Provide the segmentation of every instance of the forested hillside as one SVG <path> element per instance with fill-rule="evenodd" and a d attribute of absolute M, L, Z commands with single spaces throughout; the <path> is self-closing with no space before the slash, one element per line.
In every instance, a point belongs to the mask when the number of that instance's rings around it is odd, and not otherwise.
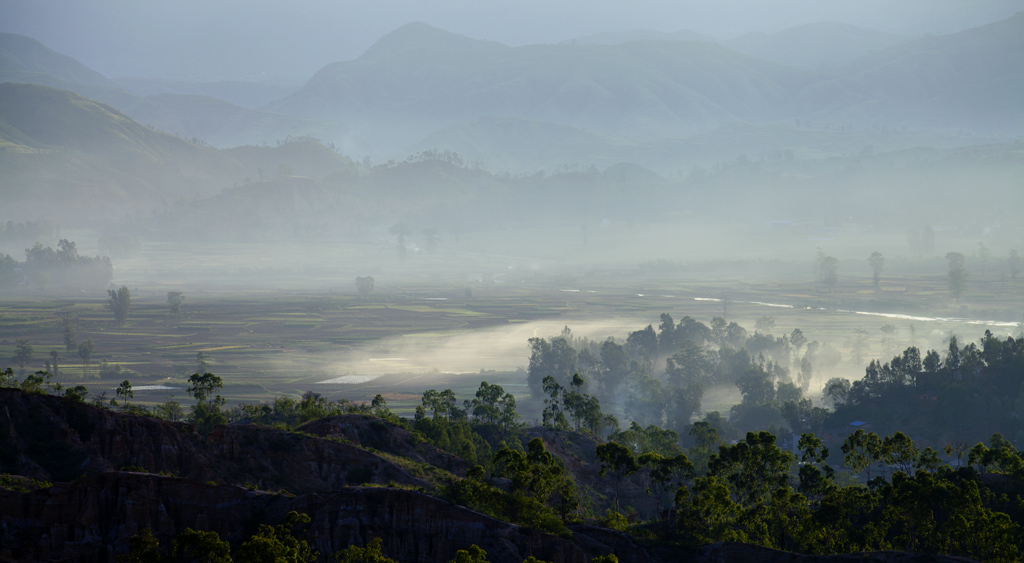
<path fill-rule="evenodd" d="M 658 335 L 649 327 L 630 336 L 623 349 L 602 345 L 600 374 L 638 354 L 640 361 L 676 350 L 666 367 L 669 380 L 694 381 L 731 368 L 744 397 L 727 424 L 749 432 L 730 441 L 716 416 L 690 422 L 693 408 L 668 404 L 679 416 L 660 414 L 624 429 L 600 405 L 615 388 L 574 374 L 567 382 L 547 374 L 535 392 L 544 403 L 543 427 L 525 428 L 514 395 L 483 380 L 474 396 L 459 403 L 452 390 L 426 390 L 411 420 L 396 416 L 379 393 L 368 405 L 326 400 L 316 393 L 226 409 L 219 376 L 197 373 L 189 378 L 190 412 L 175 400 L 150 408 L 134 402 L 130 380 L 123 382 L 112 399 L 105 392 L 92 401 L 85 386 L 63 389 L 45 371 L 19 378 L 10 369 L 0 375 L 3 410 L 0 499 L 6 548 L 0 555 L 17 561 L 96 555 L 100 544 L 112 547 L 105 555 L 180 552 L 188 544 L 194 556 L 217 552 L 243 559 L 277 544 L 311 562 L 333 553 L 353 558 L 374 553 L 400 560 L 441 560 L 484 547 L 491 561 L 583 561 L 602 555 L 635 562 L 712 556 L 700 546 L 725 540 L 807 554 L 831 554 L 890 549 L 928 554 L 968 556 L 983 561 L 1016 561 L 1021 557 L 1020 496 L 1024 490 L 1024 455 L 997 432 L 983 445 L 948 439 L 958 431 L 976 437 L 981 427 L 943 428 L 946 443 L 928 434 L 931 406 L 911 401 L 888 409 L 918 417 L 927 424 L 881 434 L 862 428 L 813 432 L 834 423 L 826 408 L 807 421 L 791 413 L 803 408 L 799 386 L 789 383 L 786 365 L 770 361 L 793 343 L 814 349 L 797 333 L 774 340 L 752 364 L 747 350 L 763 332 L 748 338 L 737 325 L 707 327 L 689 318 L 676 325 L 666 316 Z M 844 418 L 872 401 L 892 401 L 906 389 L 911 394 L 963 395 L 959 385 L 985 386 L 1024 374 L 1024 339 L 986 337 L 961 349 L 953 339 L 945 361 L 931 350 L 922 362 L 914 347 L 882 367 L 872 361 L 864 379 L 844 388 L 831 381 L 825 393 L 839 405 L 833 417 Z M 75 496 L 61 505 L 85 515 L 102 508 L 109 516 L 63 521 L 72 534 L 90 533 L 90 540 L 68 544 L 38 537 L 52 515 L 47 502 Z M 532 342 L 537 375 L 587 363 L 545 357 L 571 344 L 563 338 Z M 783 443 L 750 410 L 779 409 L 799 442 Z M 126 497 L 141 495 L 131 511 L 110 505 L 96 491 L 114 486 Z M 430 536 L 438 524 L 460 530 L 447 542 L 412 547 L 408 540 Z M 193 512 L 210 510 L 202 544 L 189 544 Z M 701 347 L 718 342 L 720 359 L 696 360 Z M 360 532 L 341 533 L 332 520 L 358 521 Z M 238 505 L 255 511 L 252 522 L 237 524 Z M 427 516 L 414 522 L 397 515 L 410 511 Z M 784 395 L 796 397 L 757 402 L 751 398 Z M 322 497 L 343 503 L 339 509 L 315 500 Z M 741 362 L 728 346 L 740 345 Z M 370 506 L 389 507 L 387 517 Z M 497 532 L 509 542 L 488 539 Z"/>

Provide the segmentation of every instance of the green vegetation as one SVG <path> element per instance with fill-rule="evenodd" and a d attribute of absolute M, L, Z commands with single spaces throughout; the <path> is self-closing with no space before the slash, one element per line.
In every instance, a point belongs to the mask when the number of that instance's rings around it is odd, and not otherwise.
<path fill-rule="evenodd" d="M 748 433 L 746 440 L 734 446 L 722 446 L 713 459 L 706 476 L 696 478 L 691 486 L 682 487 L 676 495 L 679 532 L 685 540 L 700 543 L 719 541 L 742 541 L 795 552 L 826 554 L 889 549 L 922 553 L 941 553 L 974 557 L 984 561 L 1010 561 L 1020 557 L 1021 528 L 1011 515 L 1018 510 L 988 486 L 975 469 L 908 463 L 918 453 L 910 439 L 899 433 L 880 441 L 876 435 L 852 434 L 844 445 L 846 464 L 856 471 L 884 457 L 896 467 L 889 480 L 877 476 L 866 488 L 860 485 L 837 487 L 830 472 L 819 473 L 813 464 L 800 467 L 800 494 L 786 484 L 792 456 L 780 450 L 769 433 Z M 801 439 L 805 462 L 820 463 L 828 456 L 811 433 Z M 1020 456 L 995 435 L 991 443 L 1000 445 L 990 459 L 1002 459 L 1007 465 L 1020 468 Z M 762 473 L 765 479 L 749 478 Z"/>
<path fill-rule="evenodd" d="M 308 391 L 297 401 L 285 396 L 274 399 L 272 403 L 254 404 L 241 403 L 227 412 L 227 417 L 230 422 L 247 422 L 291 429 L 295 429 L 311 421 L 347 413 L 369 413 L 369 405 L 356 405 L 346 400 L 328 401 L 318 393 Z"/>
<path fill-rule="evenodd" d="M 221 409 L 225 403 L 225 399 L 219 394 L 213 395 L 223 387 L 222 378 L 208 372 L 201 375 L 196 373 L 189 377 L 190 385 L 186 392 L 196 400 L 196 402 L 187 420 L 195 424 L 199 432 L 205 436 L 216 426 L 227 423 L 227 418 L 222 414 Z"/>
<path fill-rule="evenodd" d="M 374 538 L 364 547 L 360 547 L 353 545 L 349 545 L 334 556 L 337 563 L 397 563 L 393 560 L 385 557 L 382 553 L 382 540 L 379 538 Z"/>
<path fill-rule="evenodd" d="M 261 523 L 256 533 L 237 548 L 232 558 L 230 545 L 221 539 L 218 533 L 213 531 L 199 531 L 187 528 L 174 538 L 168 555 L 164 555 L 158 540 L 148 528 L 129 539 L 129 552 L 118 556 L 118 563 L 160 563 L 185 560 L 209 563 L 230 563 L 235 560 L 249 562 L 290 563 L 313 563 L 319 560 L 319 553 L 306 541 L 295 538 L 310 522 L 310 516 L 292 511 L 288 513 L 284 522 L 275 526 Z M 380 561 L 364 558 L 337 560 L 341 561 Z M 378 539 L 377 554 L 380 548 Z"/>
<path fill-rule="evenodd" d="M 606 443 L 573 410 L 575 403 L 590 404 L 600 413 L 600 403 L 580 390 L 587 384 L 577 373 L 569 387 L 548 396 L 550 436 L 591 436 L 593 462 L 556 456 L 538 436 L 526 441 L 513 398 L 497 385 L 481 382 L 474 399 L 458 404 L 453 390 L 426 390 L 412 422 L 393 415 L 381 394 L 365 405 L 328 401 L 310 392 L 300 402 L 281 398 L 272 405 L 241 406 L 229 411 L 232 419 L 270 422 L 289 428 L 323 416 L 357 412 L 406 426 L 421 440 L 458 455 L 473 465 L 462 478 L 418 464 L 392 454 L 378 454 L 409 467 L 409 472 L 435 484 L 434 494 L 500 519 L 552 533 L 568 535 L 566 524 L 584 519 L 670 545 L 691 547 L 715 541 L 740 541 L 794 552 L 824 554 L 890 549 L 969 556 L 985 561 L 1016 561 L 1024 534 L 1019 523 L 1019 495 L 1024 489 L 1024 454 L 997 432 L 985 444 L 947 443 L 942 452 L 958 459 L 956 468 L 944 462 L 936 448 L 918 446 L 908 433 L 897 431 L 883 437 L 870 430 L 857 429 L 833 445 L 842 452 L 841 469 L 830 457 L 831 445 L 808 430 L 793 447 L 799 454 L 782 449 L 771 431 L 753 431 L 734 444 L 720 443 L 722 421 L 713 416 L 689 425 L 687 450 L 674 430 L 632 422 L 630 428 L 613 432 Z M 920 394 L 921 385 L 937 395 L 963 395 L 965 385 L 980 391 L 1006 387 L 1000 378 L 1015 377 L 1024 369 L 1024 338 L 1000 340 L 987 333 L 980 347 L 973 343 L 961 348 L 953 338 L 946 359 L 922 361 L 914 347 L 885 364 L 869 363 L 864 379 L 845 387 L 832 382 L 829 392 L 838 410 L 812 420 L 826 428 L 830 418 L 868 407 L 895 414 L 922 408 L 890 403 Z M 262 525 L 256 535 L 240 545 L 233 557 L 252 560 L 265 552 L 307 560 L 315 556 L 306 543 L 295 539 L 297 520 L 274 527 Z M 766 397 L 789 388 L 768 384 L 772 370 L 747 358 L 736 383 L 745 396 L 761 397 L 734 412 L 733 418 L 754 406 L 781 408 Z M 212 414 L 222 416 L 221 378 L 209 373 L 191 376 L 189 392 L 197 402 L 189 419 L 201 428 Z M 172 544 L 173 553 L 209 553 L 227 562 L 231 548 L 209 532 L 186 531 Z M 568 461 L 599 464 L 597 474 L 611 481 L 612 498 L 601 500 L 570 471 Z M 620 488 L 628 481 L 650 495 L 658 508 L 648 515 L 650 527 L 636 526 L 637 507 L 621 504 Z M 42 393 L 49 375 L 42 372 L 18 384 L 9 368 L 1 382 Z M 373 548 L 350 548 L 338 555 L 343 560 L 379 560 L 385 556 Z M 144 533 L 132 543 L 132 557 L 149 557 L 160 548 Z M 703 330 L 688 322 L 694 333 L 729 339 L 728 325 Z M 125 380 L 117 393 L 124 409 L 131 396 L 131 383 Z M 486 557 L 482 552 L 468 551 L 458 556 L 470 561 Z M 664 339 L 679 326 L 666 322 L 659 338 Z M 37 488 L 7 479 L 4 488 Z M 549 376 L 544 383 L 551 390 L 557 383 Z M 782 402 L 783 412 L 797 400 Z M 1017 424 L 1006 415 L 1001 424 Z M 593 508 L 606 505 L 604 516 Z M 877 428 L 889 422 L 877 417 Z M 866 486 L 855 481 L 863 473 Z M 665 509 L 674 504 L 675 517 Z"/>
<path fill-rule="evenodd" d="M 956 337 L 950 337 L 948 349 L 942 356 L 935 350 L 928 351 L 922 361 L 921 352 L 913 346 L 886 362 L 871 360 L 862 379 L 853 382 L 849 388 L 826 387 L 826 392 L 836 404 L 835 412 L 820 422 L 831 428 L 852 420 L 870 420 L 874 427 L 889 432 L 900 430 L 938 444 L 948 441 L 970 441 L 994 432 L 1013 437 L 1015 441 L 1024 439 L 1024 427 L 1015 413 L 1020 391 L 1017 381 L 1024 366 L 1024 338 L 1009 337 L 1002 341 L 987 331 L 979 343 L 971 342 L 961 347 Z"/>
<path fill-rule="evenodd" d="M 8 474 L 0 474 L 0 490 L 14 491 L 19 492 L 28 492 L 39 489 L 52 487 L 52 483 L 48 482 L 20 476 L 12 476 Z"/>

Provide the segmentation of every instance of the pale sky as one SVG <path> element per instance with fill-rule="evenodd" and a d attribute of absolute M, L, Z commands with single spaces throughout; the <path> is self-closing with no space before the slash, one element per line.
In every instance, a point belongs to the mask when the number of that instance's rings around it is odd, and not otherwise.
<path fill-rule="evenodd" d="M 726 39 L 751 31 L 773 32 L 796 25 L 832 20 L 900 34 L 946 33 L 1002 19 L 1024 8 L 1024 0 L 701 0 L 431 0 L 287 0 L 142 0 L 0 0 L 0 31 L 18 33 L 38 39 L 51 48 L 74 57 L 110 77 L 137 76 L 198 80 L 304 80 L 326 63 L 355 58 L 381 36 L 409 22 L 420 21 L 467 36 L 515 45 L 556 42 L 593 33 L 649 28 L 668 32 L 687 29 Z"/>

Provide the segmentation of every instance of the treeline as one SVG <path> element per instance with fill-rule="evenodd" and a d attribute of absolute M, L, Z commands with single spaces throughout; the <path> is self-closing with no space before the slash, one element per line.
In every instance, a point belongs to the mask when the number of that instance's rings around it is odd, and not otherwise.
<path fill-rule="evenodd" d="M 699 419 L 712 425 L 725 440 L 738 440 L 747 430 L 767 430 L 778 436 L 808 432 L 842 436 L 851 422 L 859 421 L 886 433 L 903 431 L 937 447 L 952 442 L 976 442 L 996 432 L 1024 442 L 1024 337 L 999 339 L 989 331 L 977 342 L 962 344 L 952 336 L 946 350 L 925 352 L 912 345 L 886 362 L 870 360 L 861 380 L 852 382 L 837 377 L 828 381 L 823 390 L 823 401 L 833 409 L 817 406 L 807 395 L 815 372 L 830 369 L 843 360 L 838 350 L 810 339 L 798 328 L 779 336 L 773 335 L 774 319 L 762 316 L 752 334 L 739 324 L 715 317 L 708 326 L 686 315 L 677 323 L 665 312 L 656 331 L 652 324 L 631 333 L 622 341 L 610 337 L 602 342 L 574 336 L 568 326 L 555 338 L 530 338 L 529 389 L 536 400 L 548 399 L 552 384 L 569 390 L 577 373 L 585 382 L 575 391 L 592 395 L 610 410 L 643 427 L 653 425 L 687 436 L 707 390 L 716 387 L 736 387 L 743 398 L 726 413 L 707 412 Z M 867 332 L 859 329 L 852 336 L 852 362 L 865 355 Z M 894 326 L 882 326 L 882 350 L 892 352 L 895 348 Z"/>
<path fill-rule="evenodd" d="M 775 324 L 771 317 L 761 317 L 753 334 L 737 323 L 715 316 L 708 326 L 686 315 L 676 324 L 670 314 L 663 312 L 657 332 L 652 325 L 630 333 L 623 342 L 610 337 L 602 342 L 575 337 L 567 326 L 559 336 L 549 338 L 531 338 L 528 383 L 533 397 L 539 399 L 549 394 L 544 379 L 550 377 L 560 386 L 569 387 L 575 374 L 581 374 L 587 383 L 579 390 L 588 392 L 623 413 L 626 418 L 643 426 L 654 425 L 670 429 L 685 437 L 707 389 L 720 386 L 737 386 L 743 395 L 742 403 L 733 407 L 727 418 L 716 412 L 708 413 L 705 418 L 731 440 L 740 437 L 734 429 L 761 428 L 780 433 L 784 427 L 800 426 L 789 422 L 790 418 L 806 416 L 811 402 L 802 396 L 808 391 L 815 368 L 828 369 L 839 363 L 842 358 L 838 351 L 817 341 L 809 341 L 799 328 L 777 337 L 772 334 Z"/>
<path fill-rule="evenodd" d="M 37 243 L 31 248 L 25 250 L 26 258 L 24 262 L 19 262 L 9 255 L 0 253 L 0 287 L 12 287 L 16 285 L 29 285 L 40 290 L 54 287 L 71 286 L 76 288 L 89 287 L 101 287 L 109 284 L 113 277 L 113 267 L 108 257 L 88 257 L 79 255 L 75 243 L 66 239 L 61 239 L 56 250 L 50 247 Z"/>
<path fill-rule="evenodd" d="M 955 336 L 951 337 L 945 351 L 930 350 L 924 353 L 916 347 L 910 347 L 887 362 L 870 361 L 861 380 L 851 382 L 834 378 L 826 384 L 823 395 L 835 405 L 835 412 L 822 422 L 827 427 L 838 427 L 855 420 L 868 422 L 878 429 L 889 432 L 899 429 L 937 444 L 952 442 L 973 442 L 982 436 L 999 433 L 1019 443 L 1024 439 L 1024 396 L 1021 392 L 1024 381 L 1024 337 L 999 339 L 988 330 L 980 340 L 962 345 Z"/>

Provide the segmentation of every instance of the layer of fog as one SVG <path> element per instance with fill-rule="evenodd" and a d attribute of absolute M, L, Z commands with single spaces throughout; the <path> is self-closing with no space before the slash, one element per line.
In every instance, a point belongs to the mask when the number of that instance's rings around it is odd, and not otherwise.
<path fill-rule="evenodd" d="M 609 336 L 623 337 L 629 332 L 642 327 L 640 319 L 617 318 L 599 321 L 563 319 L 515 323 L 499 327 L 456 333 L 420 333 L 385 339 L 375 343 L 370 347 L 344 354 L 329 364 L 326 371 L 343 376 L 366 376 L 399 373 L 422 374 L 425 385 L 430 379 L 430 374 L 443 373 L 468 373 L 482 371 L 514 371 L 525 367 L 529 359 L 528 339 L 536 337 L 546 338 L 558 335 L 568 325 L 575 336 L 586 337 L 602 341 Z M 334 381 L 336 377 L 318 383 L 364 383 L 356 378 Z"/>
<path fill-rule="evenodd" d="M 1010 249 L 1024 249 L 1018 228 L 1005 229 L 1002 237 L 956 230 L 937 232 L 934 253 L 922 257 L 908 244 L 906 231 L 855 224 L 829 230 L 827 239 L 809 235 L 822 231 L 817 226 L 776 228 L 769 220 L 757 220 L 744 224 L 717 223 L 709 219 L 696 218 L 692 221 L 639 223 L 584 221 L 570 225 L 456 233 L 442 228 L 436 253 L 426 253 L 419 232 L 407 238 L 407 256 L 403 259 L 397 254 L 395 238 L 383 229 L 355 239 L 326 237 L 322 240 L 242 242 L 174 242 L 142 241 L 139 250 L 126 256 L 112 255 L 115 286 L 162 288 L 171 284 L 189 293 L 228 287 L 255 289 L 309 289 L 353 293 L 355 276 L 374 275 L 379 293 L 410 286 L 477 287 L 484 282 L 511 285 L 542 283 L 557 289 L 558 284 L 575 283 L 578 289 L 593 289 L 588 281 L 589 272 L 635 274 L 643 263 L 681 273 L 697 271 L 699 279 L 714 275 L 729 283 L 747 281 L 770 283 L 814 282 L 814 259 L 819 250 L 840 260 L 839 286 L 871 276 L 867 256 L 879 250 L 887 259 L 882 285 L 892 287 L 947 274 L 948 265 L 942 257 L 948 251 L 962 252 L 968 257 L 969 287 L 978 284 L 1005 284 L 1009 274 L 1004 263 Z M 75 241 L 82 256 L 101 254 L 94 231 L 61 232 L 61 236 Z M 977 251 L 982 241 L 990 252 L 987 276 L 983 278 Z M 9 243 L 0 250 L 22 260 L 28 243 Z M 880 311 L 895 314 L 915 314 L 909 311 Z M 56 247 L 57 240 L 41 240 L 45 244 Z M 1002 321 L 1018 319 L 1019 312 L 1011 312 L 1010 318 Z"/>
<path fill-rule="evenodd" d="M 1019 326 L 1019 322 L 1008 322 L 1004 321 L 971 319 L 948 317 L 934 317 L 902 314 L 898 313 L 884 313 L 868 311 L 855 311 L 844 309 L 836 309 L 836 313 L 847 313 L 901 320 L 932 322 L 941 322 L 945 323 L 958 322 L 970 325 L 977 325 L 1004 328 L 1015 328 Z M 733 304 L 740 304 L 744 303 L 773 308 L 793 309 L 798 307 L 790 304 L 769 303 L 757 301 L 737 301 Z M 722 303 L 723 298 L 695 297 L 694 301 L 706 301 Z M 801 307 L 807 310 L 822 309 L 814 307 Z"/>
<path fill-rule="evenodd" d="M 526 397 L 526 370 L 529 358 L 528 339 L 534 337 L 551 338 L 568 326 L 575 337 L 585 337 L 599 342 L 611 337 L 622 343 L 629 333 L 649 324 L 658 324 L 653 313 L 649 318 L 563 319 L 518 323 L 470 332 L 417 334 L 385 339 L 349 352 L 318 357 L 316 371 L 323 378 L 314 382 L 329 392 L 345 394 L 347 389 L 372 382 L 386 374 L 405 374 L 388 385 L 404 389 L 425 389 L 450 382 L 452 375 L 480 373 L 481 380 L 498 376 L 511 393 Z M 822 405 L 821 389 L 833 376 L 853 380 L 863 377 L 865 365 L 872 359 L 886 361 L 907 347 L 915 346 L 924 351 L 934 348 L 944 355 L 951 336 L 958 336 L 962 345 L 980 338 L 978 326 L 983 325 L 1000 338 L 1020 333 L 1020 324 L 994 321 L 967 321 L 947 318 L 897 315 L 874 315 L 895 320 L 913 320 L 913 324 L 891 325 L 893 332 L 887 336 L 873 327 L 864 334 L 862 357 L 858 363 L 853 357 L 852 348 L 857 347 L 851 339 L 834 339 L 806 327 L 814 322 L 809 315 L 828 315 L 831 323 L 857 327 L 856 316 L 870 312 L 809 310 L 796 309 L 796 317 L 787 317 L 773 332 L 777 337 L 803 325 L 807 339 L 820 341 L 825 348 L 837 352 L 842 361 L 833 365 L 817 365 L 806 395 Z M 717 410 L 727 415 L 729 407 L 743 400 L 737 388 L 725 385 L 708 389 L 702 402 L 702 412 Z M 734 319 L 753 333 L 757 312 L 769 314 L 781 304 L 735 301 L 735 308 L 746 304 L 744 316 Z M 712 299 L 679 299 L 671 311 L 676 315 L 693 314 L 704 323 L 711 320 L 695 310 Z M 655 376 L 664 374 L 664 358 L 660 358 L 654 367 Z M 790 369 L 794 378 L 798 369 Z"/>

